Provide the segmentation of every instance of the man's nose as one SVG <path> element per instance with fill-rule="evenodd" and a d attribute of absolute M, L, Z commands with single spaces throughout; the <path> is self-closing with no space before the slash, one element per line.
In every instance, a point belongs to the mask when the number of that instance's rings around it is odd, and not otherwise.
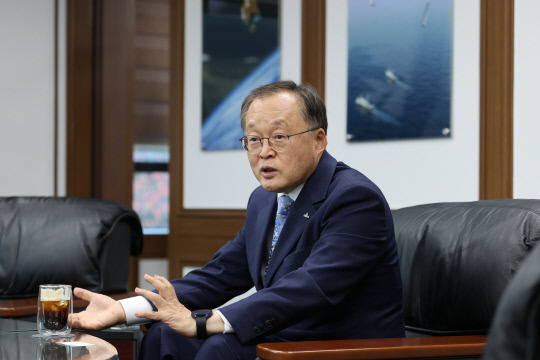
<path fill-rule="evenodd" d="M 272 149 L 270 141 L 268 138 L 262 138 L 261 141 L 261 149 L 260 156 L 265 157 L 269 155 L 270 154 L 274 154 L 275 152 L 276 151 Z M 266 143 L 265 141 L 266 139 Z"/>

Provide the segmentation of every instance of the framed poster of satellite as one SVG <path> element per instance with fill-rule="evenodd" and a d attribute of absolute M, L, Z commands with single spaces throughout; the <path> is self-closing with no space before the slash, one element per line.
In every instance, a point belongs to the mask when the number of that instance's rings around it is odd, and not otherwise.
<path fill-rule="evenodd" d="M 238 139 L 244 135 L 239 124 L 241 103 L 250 91 L 261 85 L 277 81 L 280 76 L 280 60 L 278 8 L 279 4 L 278 0 L 253 0 L 249 1 L 227 0 L 203 0 L 202 31 L 202 107 L 201 146 L 202 150 L 220 150 L 241 149 L 241 144 Z"/>

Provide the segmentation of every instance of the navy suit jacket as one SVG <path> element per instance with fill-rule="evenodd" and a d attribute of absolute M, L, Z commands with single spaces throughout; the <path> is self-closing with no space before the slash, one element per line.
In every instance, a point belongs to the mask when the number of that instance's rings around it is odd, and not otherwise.
<path fill-rule="evenodd" d="M 245 224 L 234 239 L 224 245 L 207 265 L 173 282 L 180 301 L 189 309 L 214 308 L 255 286 L 257 291 L 251 296 L 219 309 L 231 324 L 242 343 L 263 339 L 296 340 L 404 337 L 401 280 L 391 212 L 382 192 L 367 178 L 359 172 L 336 160 L 325 151 L 314 174 L 310 177 L 292 206 L 270 262 L 265 283 L 261 279 L 261 269 L 267 255 L 267 235 L 272 230 L 277 204 L 275 194 L 258 187 L 250 196 Z"/>

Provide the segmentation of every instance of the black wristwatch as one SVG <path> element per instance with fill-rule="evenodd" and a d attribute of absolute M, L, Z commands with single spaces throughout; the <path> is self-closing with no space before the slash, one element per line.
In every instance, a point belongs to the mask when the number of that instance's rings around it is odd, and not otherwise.
<path fill-rule="evenodd" d="M 207 319 L 213 315 L 212 310 L 206 309 L 202 309 L 200 310 L 196 310 L 192 311 L 192 317 L 196 320 L 197 338 L 200 339 L 206 339 L 207 337 L 207 331 L 206 327 Z"/>

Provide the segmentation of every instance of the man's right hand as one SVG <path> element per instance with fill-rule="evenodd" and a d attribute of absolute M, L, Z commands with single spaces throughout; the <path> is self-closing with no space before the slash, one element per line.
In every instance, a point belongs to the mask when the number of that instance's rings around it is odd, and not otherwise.
<path fill-rule="evenodd" d="M 89 302 L 89 304 L 85 310 L 81 312 L 72 314 L 72 320 L 73 328 L 76 328 L 90 330 L 101 330 L 118 324 L 122 324 L 126 322 L 126 316 L 122 305 L 117 301 L 107 296 L 89 291 L 81 288 L 74 288 L 74 295 Z"/>

